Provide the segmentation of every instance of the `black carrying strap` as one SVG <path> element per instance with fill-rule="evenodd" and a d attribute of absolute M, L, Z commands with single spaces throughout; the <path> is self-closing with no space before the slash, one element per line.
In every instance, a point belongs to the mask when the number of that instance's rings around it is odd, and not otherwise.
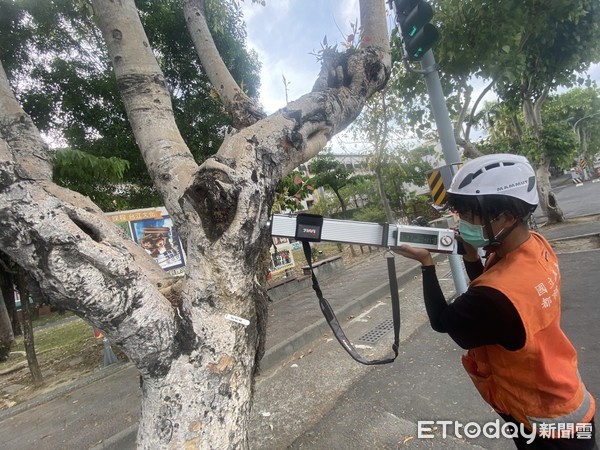
<path fill-rule="evenodd" d="M 311 272 L 313 287 L 319 300 L 319 303 L 324 316 L 338 341 L 354 360 L 365 365 L 378 365 L 392 363 L 398 355 L 399 345 L 400 323 L 400 315 L 398 289 L 394 258 L 388 256 L 388 272 L 390 283 L 392 310 L 394 330 L 394 343 L 392 346 L 394 353 L 394 357 L 385 359 L 375 360 L 366 360 L 358 353 L 352 344 L 345 335 L 334 312 L 329 303 L 324 297 L 321 290 L 312 266 L 312 257 L 310 244 L 306 241 L 302 241 L 304 253 Z"/>

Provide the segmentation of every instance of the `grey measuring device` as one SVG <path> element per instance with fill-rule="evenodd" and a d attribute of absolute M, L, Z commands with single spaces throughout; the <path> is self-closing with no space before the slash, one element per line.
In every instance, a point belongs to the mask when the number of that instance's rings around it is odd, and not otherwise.
<path fill-rule="evenodd" d="M 277 214 L 272 216 L 270 224 L 271 236 L 285 237 L 316 242 L 321 241 L 341 242 L 353 244 L 379 246 L 393 248 L 406 244 L 416 247 L 424 248 L 437 253 L 457 254 L 457 243 L 454 230 L 445 228 L 438 228 L 396 224 L 364 222 L 344 220 L 330 219 L 310 214 L 299 214 L 295 215 Z"/>

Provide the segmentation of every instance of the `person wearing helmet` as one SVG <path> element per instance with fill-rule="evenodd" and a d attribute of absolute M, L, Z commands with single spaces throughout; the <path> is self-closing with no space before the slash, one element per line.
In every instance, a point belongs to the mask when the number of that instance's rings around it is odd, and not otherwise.
<path fill-rule="evenodd" d="M 458 231 L 465 248 L 464 263 L 470 282 L 468 290 L 448 305 L 436 276 L 434 262 L 428 250 L 404 245 L 395 250 L 399 254 L 419 261 L 422 265 L 424 299 L 431 326 L 435 331 L 448 333 L 456 343 L 468 351 L 462 360 L 465 369 L 483 398 L 507 421 L 536 434 L 533 442 L 520 433 L 514 440 L 518 449 L 596 449 L 594 420 L 595 402 L 579 376 L 576 351 L 560 327 L 560 275 L 557 258 L 549 244 L 540 234 L 529 230 L 527 220 L 539 203 L 535 172 L 525 157 L 507 154 L 485 155 L 467 162 L 455 176 L 448 192 L 448 204 L 460 217 Z M 486 253 L 485 267 L 479 257 L 478 248 L 483 248 Z"/>

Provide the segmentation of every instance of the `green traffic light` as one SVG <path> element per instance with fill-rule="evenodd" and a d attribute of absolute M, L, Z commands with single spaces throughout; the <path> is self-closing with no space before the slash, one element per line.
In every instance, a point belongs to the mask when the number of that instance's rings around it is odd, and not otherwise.
<path fill-rule="evenodd" d="M 405 39 L 404 44 L 406 50 L 406 54 L 413 60 L 417 60 L 421 58 L 425 52 L 429 50 L 437 40 L 439 36 L 439 33 L 436 27 L 429 23 L 428 23 L 422 28 L 412 37 Z"/>
<path fill-rule="evenodd" d="M 415 7 L 408 13 L 404 22 L 401 26 L 403 34 L 408 37 L 412 37 L 432 19 L 433 15 L 432 7 L 427 3 L 421 1 L 415 5 Z"/>

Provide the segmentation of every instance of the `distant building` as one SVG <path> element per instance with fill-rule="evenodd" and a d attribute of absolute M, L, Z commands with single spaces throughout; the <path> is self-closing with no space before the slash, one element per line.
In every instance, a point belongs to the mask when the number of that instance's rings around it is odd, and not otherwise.
<path fill-rule="evenodd" d="M 349 169 L 353 170 L 355 174 L 362 175 L 374 174 L 368 167 L 368 160 L 371 155 L 367 154 L 355 153 L 357 154 L 331 154 L 335 159 L 346 166 Z M 310 177 L 312 175 L 308 169 L 312 160 L 312 159 L 305 163 L 299 166 L 297 170 Z"/>

